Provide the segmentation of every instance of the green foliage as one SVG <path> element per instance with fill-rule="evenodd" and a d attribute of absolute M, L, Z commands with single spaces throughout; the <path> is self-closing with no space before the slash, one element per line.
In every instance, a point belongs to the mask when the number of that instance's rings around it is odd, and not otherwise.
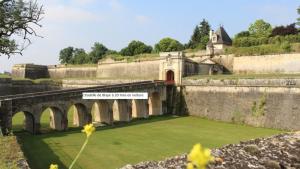
<path fill-rule="evenodd" d="M 239 37 L 234 39 L 233 42 L 233 46 L 238 47 L 244 47 L 257 46 L 265 44 L 280 44 L 284 42 L 292 43 L 296 43 L 300 42 L 300 34 L 296 34 L 296 35 L 276 36 L 272 37 L 262 37 L 258 38 L 254 37 Z"/>
<path fill-rule="evenodd" d="M 43 12 L 42 6 L 39 6 L 36 1 L 32 0 L 25 1 L 23 0 L 2 0 L 0 3 L 0 55 L 3 54 L 9 56 L 13 54 L 21 54 L 25 47 L 31 43 L 29 36 L 32 35 L 37 35 L 35 29 L 37 26 L 40 27 L 41 16 Z M 16 43 L 20 41 L 20 44 Z"/>
<path fill-rule="evenodd" d="M 201 49 L 205 49 L 206 45 L 209 40 L 209 32 L 211 29 L 209 23 L 204 18 L 203 20 L 200 24 L 196 26 L 189 42 L 187 45 L 188 48 L 194 49 L 196 48 Z"/>
<path fill-rule="evenodd" d="M 63 49 L 62 49 L 59 54 L 59 59 L 61 64 L 66 64 L 71 63 L 71 60 L 73 56 L 74 48 L 72 47 L 68 47 Z"/>
<path fill-rule="evenodd" d="M 273 44 L 256 46 L 248 47 L 236 47 L 226 48 L 225 51 L 226 54 L 233 54 L 236 56 L 244 56 L 261 55 L 274 54 L 287 53 L 291 52 L 290 44 L 289 43 L 287 44 L 282 44 L 284 45 L 278 44 Z"/>
<path fill-rule="evenodd" d="M 126 56 L 132 56 L 141 54 L 146 53 L 150 53 L 152 52 L 152 48 L 151 46 L 147 46 L 147 45 L 140 41 L 134 41 L 136 40 L 132 41 L 131 41 L 127 47 L 122 49 L 120 52 L 121 55 Z"/>
<path fill-rule="evenodd" d="M 90 61 L 90 60 L 84 49 L 75 48 L 71 47 L 67 47 L 67 48 L 61 50 L 59 55 L 59 59 L 61 64 L 82 64 L 89 63 Z"/>
<path fill-rule="evenodd" d="M 288 53 L 292 51 L 292 47 L 290 43 L 286 41 L 282 43 L 280 47 L 282 48 L 280 49 L 282 49 L 286 52 Z"/>
<path fill-rule="evenodd" d="M 243 32 L 239 32 L 239 33 L 235 35 L 235 40 L 236 38 L 249 37 L 250 36 L 250 32 L 248 31 L 241 31 Z"/>
<path fill-rule="evenodd" d="M 92 48 L 91 52 L 89 54 L 89 62 L 92 63 L 98 63 L 98 60 L 102 59 L 106 53 L 107 54 L 109 52 L 108 47 L 107 49 L 104 45 L 97 42 L 96 42 Z M 86 61 L 85 63 L 87 63 Z"/>
<path fill-rule="evenodd" d="M 84 49 L 80 49 L 76 48 L 73 53 L 73 58 L 71 59 L 71 63 L 74 64 L 82 64 L 89 63 L 90 59 L 89 61 L 89 58 Z"/>
<path fill-rule="evenodd" d="M 265 111 L 266 99 L 266 92 L 264 92 L 264 93 L 260 99 L 258 105 L 257 105 L 256 101 L 254 101 L 251 109 L 252 113 L 252 115 L 256 117 L 260 117 L 265 115 Z"/>
<path fill-rule="evenodd" d="M 130 62 L 139 61 L 150 60 L 157 59 L 159 58 L 159 54 L 157 53 L 153 53 L 149 54 L 151 53 L 146 54 L 148 53 L 144 53 L 142 54 L 131 56 L 123 56 L 119 54 L 114 54 L 106 55 L 104 59 L 109 58 L 113 59 L 115 61 L 125 61 Z"/>
<path fill-rule="evenodd" d="M 201 38 L 200 31 L 198 25 L 197 25 L 194 30 L 193 35 L 192 35 L 190 40 L 187 46 L 189 48 L 193 49 L 197 47 L 197 46 L 200 42 Z"/>
<path fill-rule="evenodd" d="M 168 38 L 164 38 L 158 42 L 155 46 L 155 50 L 158 52 L 165 52 L 180 51 L 184 49 L 183 45 L 178 41 L 174 39 L 170 38 L 166 37 Z"/>
<path fill-rule="evenodd" d="M 250 35 L 258 38 L 262 37 L 266 37 L 270 36 L 272 32 L 272 28 L 270 24 L 261 19 L 258 20 L 257 20 L 252 24 L 251 24 L 249 28 L 248 27 Z"/>
<path fill-rule="evenodd" d="M 300 17 L 298 18 L 297 19 L 297 23 L 300 27 Z M 300 16 L 300 5 L 297 10 L 297 11 Z"/>

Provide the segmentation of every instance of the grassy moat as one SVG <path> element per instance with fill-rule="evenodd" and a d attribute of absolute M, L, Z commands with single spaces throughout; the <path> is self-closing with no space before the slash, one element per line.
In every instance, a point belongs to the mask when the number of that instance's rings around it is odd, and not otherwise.
<path fill-rule="evenodd" d="M 132 164 L 147 160 L 160 160 L 172 156 L 188 152 L 195 143 L 201 143 L 206 147 L 213 148 L 222 146 L 231 143 L 237 143 L 242 140 L 248 140 L 254 138 L 263 137 L 277 134 L 284 131 L 271 129 L 259 128 L 227 123 L 213 121 L 195 117 L 160 116 L 162 117 L 153 117 L 143 120 L 138 120 L 125 124 L 116 125 L 113 127 L 101 127 L 92 135 L 89 143 L 75 167 L 77 169 L 114 169 L 130 163 Z M 55 132 L 34 136 L 30 134 L 22 132 L 16 132 L 17 135 L 30 165 L 31 169 L 43 169 L 48 168 L 51 163 L 58 163 L 61 169 L 67 168 L 78 152 L 86 136 L 77 128 L 73 128 L 66 132 Z M 21 122 L 22 116 L 16 116 L 14 119 L 14 126 Z M 49 117 L 43 116 L 42 122 L 47 126 L 46 122 Z"/>

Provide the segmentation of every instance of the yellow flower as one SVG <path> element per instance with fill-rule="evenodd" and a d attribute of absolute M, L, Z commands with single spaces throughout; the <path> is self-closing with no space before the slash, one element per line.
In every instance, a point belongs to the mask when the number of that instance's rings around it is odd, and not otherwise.
<path fill-rule="evenodd" d="M 202 148 L 201 144 L 196 144 L 191 151 L 187 158 L 188 158 L 189 164 L 187 165 L 187 169 L 193 169 L 194 167 L 194 166 L 198 169 L 205 169 L 207 164 L 211 161 L 215 160 L 214 159 L 211 155 L 211 151 L 210 149 Z"/>
<path fill-rule="evenodd" d="M 93 124 L 89 124 L 85 125 L 83 130 L 81 131 L 85 133 L 86 133 L 87 137 L 89 137 L 95 130 L 95 126 L 94 128 Z"/>
<path fill-rule="evenodd" d="M 58 169 L 58 165 L 56 164 L 51 164 L 50 167 L 50 169 Z"/>

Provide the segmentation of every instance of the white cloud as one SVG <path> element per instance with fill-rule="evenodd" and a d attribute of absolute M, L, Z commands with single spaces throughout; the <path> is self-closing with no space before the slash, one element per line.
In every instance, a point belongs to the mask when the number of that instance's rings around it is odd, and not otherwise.
<path fill-rule="evenodd" d="M 45 19 L 47 20 L 59 22 L 76 22 L 95 21 L 100 21 L 104 18 L 103 17 L 96 14 L 83 9 L 70 6 L 59 5 L 57 6 L 49 6 L 49 7 L 45 9 Z"/>

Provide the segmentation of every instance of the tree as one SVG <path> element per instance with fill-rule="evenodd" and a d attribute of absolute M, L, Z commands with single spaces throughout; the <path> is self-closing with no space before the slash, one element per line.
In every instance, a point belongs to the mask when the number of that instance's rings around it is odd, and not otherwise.
<path fill-rule="evenodd" d="M 211 29 L 209 23 L 204 18 L 200 23 L 200 24 L 196 26 L 190 40 L 188 44 L 188 47 L 193 49 L 198 47 L 202 49 L 204 49 L 206 45 L 209 40 L 209 32 Z"/>
<path fill-rule="evenodd" d="M 256 20 L 253 24 L 250 25 L 249 30 L 251 36 L 258 37 L 267 37 L 271 35 L 272 29 L 271 25 L 263 20 L 262 19 L 258 19 L 260 20 Z"/>
<path fill-rule="evenodd" d="M 41 27 L 40 22 L 44 13 L 43 6 L 39 6 L 37 2 L 33 0 L 1 0 L 0 3 L 0 54 L 6 55 L 9 57 L 14 54 L 22 54 L 22 52 L 30 43 L 31 45 L 30 35 L 38 36 L 35 30 L 36 27 Z M 18 44 L 19 39 L 17 38 L 21 38 L 23 42 Z"/>
<path fill-rule="evenodd" d="M 86 53 L 84 49 L 75 48 L 71 47 L 66 47 L 68 48 L 65 48 L 60 51 L 59 58 L 61 64 L 82 64 L 89 63 L 90 60 L 88 55 Z"/>
<path fill-rule="evenodd" d="M 163 39 L 159 41 L 160 42 L 155 45 L 155 50 L 158 52 L 164 52 L 179 51 L 184 49 L 183 45 L 178 41 L 174 39 L 170 38 L 163 38 Z"/>
<path fill-rule="evenodd" d="M 127 47 L 122 49 L 120 52 L 121 55 L 126 56 L 132 56 L 144 53 L 150 53 L 152 52 L 152 48 L 151 46 L 147 46 L 147 45 L 140 41 L 136 41 L 134 40 L 130 42 Z"/>
<path fill-rule="evenodd" d="M 249 37 L 250 36 L 250 32 L 248 31 L 241 31 L 243 32 L 239 32 L 239 33 L 235 35 L 235 40 L 236 38 Z"/>
<path fill-rule="evenodd" d="M 107 49 L 104 45 L 97 42 L 96 42 L 92 48 L 92 50 L 89 54 L 89 58 L 91 63 L 98 63 L 99 60 L 103 58 L 105 54 L 109 51 L 108 48 Z"/>
<path fill-rule="evenodd" d="M 297 23 L 300 27 L 300 17 L 296 19 L 298 20 L 296 21 L 299 21 Z M 300 5 L 297 10 L 297 11 L 300 16 Z"/>
<path fill-rule="evenodd" d="M 198 25 L 197 25 L 194 30 L 193 35 L 192 35 L 188 45 L 188 47 L 193 49 L 196 48 L 199 43 L 200 43 L 201 39 L 200 31 Z"/>
<path fill-rule="evenodd" d="M 73 58 L 74 48 L 72 47 L 69 47 L 62 49 L 59 54 L 59 59 L 61 64 L 69 64 L 71 63 Z"/>
<path fill-rule="evenodd" d="M 275 27 L 272 31 L 272 35 L 270 36 L 275 36 L 279 35 L 280 36 L 293 35 L 298 34 L 298 31 L 296 27 L 295 28 L 295 24 L 296 23 L 285 26 L 281 26 Z"/>
<path fill-rule="evenodd" d="M 208 20 L 207 22 L 204 18 L 202 21 L 202 23 L 201 21 L 199 28 L 201 38 L 202 37 L 208 36 L 211 29 L 210 24 L 209 26 Z"/>
<path fill-rule="evenodd" d="M 73 64 L 84 64 L 89 63 L 89 58 L 84 49 L 78 48 L 76 48 L 73 53 L 72 65 Z"/>

